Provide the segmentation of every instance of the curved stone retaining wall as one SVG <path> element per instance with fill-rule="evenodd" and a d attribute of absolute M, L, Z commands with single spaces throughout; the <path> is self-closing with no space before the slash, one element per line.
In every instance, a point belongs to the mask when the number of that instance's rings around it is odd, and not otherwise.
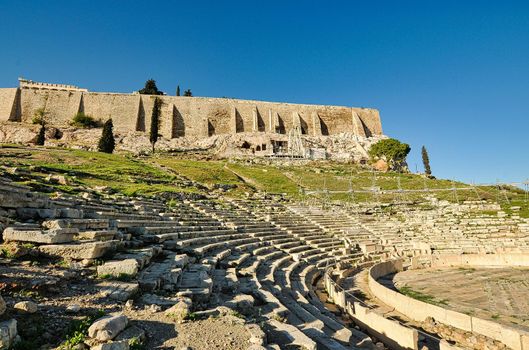
<path fill-rule="evenodd" d="M 523 330 L 467 315 L 413 299 L 390 289 L 377 282 L 380 277 L 403 270 L 402 260 L 396 260 L 379 263 L 370 268 L 368 279 L 369 287 L 372 293 L 383 302 L 414 321 L 424 322 L 429 316 L 437 321 L 447 325 L 467 331 L 477 333 L 499 341 L 511 348 L 517 350 L 529 350 L 529 333 Z M 467 254 L 463 255 L 439 255 L 424 257 L 417 257 L 413 259 L 412 266 L 431 266 L 431 267 L 468 265 L 473 266 L 529 266 L 529 254 Z"/>
<path fill-rule="evenodd" d="M 409 349 L 418 350 L 418 334 L 417 330 L 404 326 L 396 321 L 392 321 L 362 305 L 358 302 L 354 302 L 348 301 L 344 290 L 334 282 L 329 273 L 324 273 L 325 288 L 332 302 L 340 307 L 345 312 L 352 317 L 356 324 L 357 324 L 371 335 L 376 337 L 385 344 L 395 349 Z"/>

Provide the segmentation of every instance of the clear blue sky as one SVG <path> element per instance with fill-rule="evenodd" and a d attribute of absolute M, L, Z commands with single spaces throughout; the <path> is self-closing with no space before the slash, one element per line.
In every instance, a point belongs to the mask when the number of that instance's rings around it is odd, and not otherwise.
<path fill-rule="evenodd" d="M 424 143 L 428 147 L 433 172 L 440 177 L 479 182 L 523 180 L 529 177 L 529 1 L 201 1 L 170 2 L 96 1 L 0 1 L 0 48 L 0 87 L 16 87 L 18 76 L 40 81 L 70 83 L 93 90 L 130 92 L 141 87 L 146 79 L 153 77 L 163 91 L 173 94 L 177 84 L 199 96 L 220 96 L 290 102 L 372 107 L 380 110 L 384 132 L 413 146 L 409 161 L 410 169 L 421 168 L 420 148 Z"/>

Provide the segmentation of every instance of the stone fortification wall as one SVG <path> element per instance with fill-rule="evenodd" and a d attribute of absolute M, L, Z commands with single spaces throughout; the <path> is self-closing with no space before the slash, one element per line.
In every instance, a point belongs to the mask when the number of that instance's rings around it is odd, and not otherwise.
<path fill-rule="evenodd" d="M 382 135 L 382 128 L 378 111 L 374 109 L 284 103 L 218 98 L 159 96 L 162 101 L 160 130 L 163 137 L 170 138 L 187 136 L 198 137 L 246 132 L 268 132 L 284 134 L 296 126 L 300 128 L 303 134 L 314 136 L 350 133 L 364 137 Z M 48 123 L 54 126 L 63 126 L 68 124 L 76 113 L 81 111 L 103 121 L 111 117 L 114 121 L 115 131 L 123 133 L 149 130 L 153 103 L 156 96 L 133 94 L 98 93 L 85 91 L 81 89 L 57 90 L 37 85 L 11 89 L 0 89 L 0 121 L 12 121 L 31 122 L 37 110 L 44 109 Z"/>
<path fill-rule="evenodd" d="M 423 322 L 429 317 L 444 324 L 466 331 L 476 333 L 500 341 L 511 349 L 520 350 L 529 350 L 529 333 L 519 329 L 447 309 L 411 298 L 388 288 L 378 282 L 377 279 L 383 276 L 401 271 L 403 267 L 401 260 L 383 262 L 375 265 L 369 270 L 368 282 L 370 291 L 383 302 L 414 321 Z M 421 260 L 421 266 L 425 266 L 424 262 L 429 260 L 432 267 L 439 266 L 459 266 L 463 265 L 476 266 L 529 266 L 529 254 L 466 254 L 464 255 L 456 255 L 419 257 L 413 258 L 417 261 Z"/>
<path fill-rule="evenodd" d="M 20 114 L 19 101 L 18 94 L 20 93 L 19 89 L 15 88 L 0 88 L 0 121 L 17 121 L 16 119 Z"/>

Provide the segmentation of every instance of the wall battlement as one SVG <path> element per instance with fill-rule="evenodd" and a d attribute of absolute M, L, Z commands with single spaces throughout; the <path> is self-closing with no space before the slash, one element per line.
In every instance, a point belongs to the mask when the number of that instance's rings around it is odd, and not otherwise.
<path fill-rule="evenodd" d="M 344 133 L 353 133 L 358 136 L 367 137 L 382 135 L 382 130 L 379 113 L 376 109 L 272 102 L 219 98 L 167 96 L 92 92 L 70 85 L 41 83 L 20 79 L 20 86 L 16 88 L 0 88 L 0 121 L 8 121 L 30 123 L 37 111 L 44 110 L 47 123 L 54 126 L 68 126 L 76 112 L 83 112 L 103 121 L 112 117 L 115 131 L 119 133 L 140 132 L 148 132 L 155 97 L 162 99 L 160 134 L 167 139 L 181 137 L 206 137 L 214 135 L 231 134 L 246 132 L 267 132 L 285 134 L 298 126 L 302 134 L 313 136 L 323 136 Z"/>

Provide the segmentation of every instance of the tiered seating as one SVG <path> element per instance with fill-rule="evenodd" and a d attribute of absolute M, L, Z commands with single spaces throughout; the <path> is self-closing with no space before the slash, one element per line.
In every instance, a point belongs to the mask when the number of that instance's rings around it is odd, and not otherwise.
<path fill-rule="evenodd" d="M 343 207 L 317 208 L 277 201 L 271 198 L 189 200 L 168 206 L 162 200 L 99 195 L 95 193 L 86 193 L 80 196 L 63 195 L 53 199 L 35 194 L 22 186 L 0 179 L 0 221 L 7 225 L 2 234 L 5 242 L 29 243 L 37 253 L 66 261 L 73 268 L 89 268 L 95 273 L 97 287 L 103 294 L 123 303 L 137 294 L 145 296 L 157 293 L 189 298 L 197 309 L 224 304 L 236 308 L 241 305 L 253 306 L 268 333 L 282 344 L 296 345 L 310 349 L 346 349 L 358 346 L 373 347 L 372 339 L 357 329 L 349 327 L 321 302 L 321 278 L 325 269 L 332 268 L 339 272 L 336 282 L 352 295 L 365 293 L 364 275 L 367 268 L 376 262 L 395 257 L 410 257 L 423 254 L 486 252 L 527 249 L 529 238 L 529 221 L 514 217 L 476 213 L 474 204 L 467 203 L 456 211 L 452 205 L 440 206 L 437 211 L 427 210 L 400 211 L 392 215 L 366 210 L 353 215 Z"/>

